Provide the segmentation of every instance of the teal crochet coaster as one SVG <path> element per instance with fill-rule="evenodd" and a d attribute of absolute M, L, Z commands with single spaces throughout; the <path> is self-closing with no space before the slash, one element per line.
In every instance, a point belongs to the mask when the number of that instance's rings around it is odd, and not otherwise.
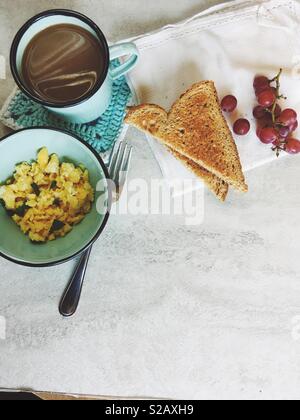
<path fill-rule="evenodd" d="M 16 130 L 17 129 L 41 126 L 47 126 L 59 128 L 67 130 L 79 136 L 94 148 L 98 153 L 103 153 L 110 150 L 122 132 L 124 117 L 126 112 L 126 108 L 132 98 L 132 94 L 126 79 L 127 78 L 123 77 L 114 82 L 112 98 L 109 108 L 99 119 L 91 123 L 85 124 L 74 124 L 64 121 L 53 114 L 40 105 L 27 98 L 20 90 L 16 89 L 7 101 L 0 114 L 0 119 L 4 125 Z M 116 67 L 116 61 L 111 66 Z"/>

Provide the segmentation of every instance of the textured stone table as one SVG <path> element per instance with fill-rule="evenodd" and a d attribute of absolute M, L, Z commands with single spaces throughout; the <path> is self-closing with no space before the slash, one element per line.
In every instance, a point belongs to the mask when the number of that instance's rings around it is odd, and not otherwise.
<path fill-rule="evenodd" d="M 22 388 L 47 391 L 107 395 L 188 398 L 300 398 L 300 342 L 292 331 L 292 322 L 300 313 L 300 299 L 299 216 L 300 198 L 299 158 L 288 158 L 247 174 L 251 192 L 243 198 L 231 192 L 226 206 L 221 205 L 208 195 L 206 200 L 205 221 L 201 226 L 185 227 L 177 217 L 145 216 L 130 216 L 112 217 L 106 230 L 94 249 L 78 314 L 68 321 L 58 316 L 57 307 L 60 297 L 75 263 L 49 269 L 33 269 L 18 267 L 2 259 L 0 263 L 0 315 L 7 320 L 7 339 L 0 341 L 0 388 Z M 218 1 L 185 0 L 153 2 L 146 0 L 57 1 L 43 0 L 0 0 L 0 53 L 8 57 L 9 45 L 16 30 L 26 19 L 38 12 L 51 7 L 68 7 L 84 12 L 96 20 L 112 41 L 150 30 L 186 17 Z M 143 137 L 132 130 L 129 136 L 135 147 L 131 177 L 141 176 L 147 180 L 160 177 L 160 171 Z M 8 79 L 0 82 L 0 103 L 4 101 L 13 85 L 8 69 Z"/>

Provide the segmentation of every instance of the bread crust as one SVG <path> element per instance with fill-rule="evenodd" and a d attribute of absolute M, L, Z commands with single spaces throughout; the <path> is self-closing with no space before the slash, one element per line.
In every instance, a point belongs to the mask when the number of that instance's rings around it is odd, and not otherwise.
<path fill-rule="evenodd" d="M 169 148 L 170 153 L 177 159 L 183 163 L 185 167 L 195 174 L 195 175 L 203 180 L 205 184 L 215 195 L 221 202 L 225 202 L 228 194 L 229 189 L 229 185 L 215 175 L 200 166 L 184 156 L 173 150 Z"/>

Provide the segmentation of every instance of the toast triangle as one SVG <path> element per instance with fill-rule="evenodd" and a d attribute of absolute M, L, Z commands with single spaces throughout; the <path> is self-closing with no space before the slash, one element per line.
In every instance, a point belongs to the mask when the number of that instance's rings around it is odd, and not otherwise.
<path fill-rule="evenodd" d="M 125 122 L 138 128 L 150 134 L 159 140 L 165 145 L 184 157 L 210 172 L 233 187 L 243 192 L 249 191 L 243 173 L 237 148 L 230 130 L 220 108 L 218 96 L 213 81 L 204 81 L 194 85 L 175 102 L 169 113 L 157 105 L 147 104 L 134 107 L 129 107 Z"/>

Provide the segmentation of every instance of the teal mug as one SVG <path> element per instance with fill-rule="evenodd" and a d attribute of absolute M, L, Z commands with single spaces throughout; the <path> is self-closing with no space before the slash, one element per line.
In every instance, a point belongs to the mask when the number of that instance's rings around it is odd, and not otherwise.
<path fill-rule="evenodd" d="M 137 48 L 134 43 L 125 43 L 109 47 L 106 38 L 98 26 L 91 20 L 87 17 L 75 11 L 60 9 L 56 9 L 43 12 L 29 20 L 18 32 L 11 47 L 10 62 L 12 74 L 20 90 L 32 100 L 42 105 L 58 116 L 69 122 L 82 124 L 93 121 L 100 117 L 108 108 L 111 100 L 113 81 L 128 73 L 136 65 L 139 55 Z M 104 72 L 90 91 L 78 100 L 61 104 L 53 102 L 47 102 L 27 87 L 22 75 L 22 64 L 25 51 L 31 40 L 40 32 L 52 26 L 62 24 L 70 24 L 79 26 L 93 34 L 99 41 L 104 62 Z M 126 61 L 122 63 L 116 68 L 112 68 L 111 61 L 126 56 Z"/>

